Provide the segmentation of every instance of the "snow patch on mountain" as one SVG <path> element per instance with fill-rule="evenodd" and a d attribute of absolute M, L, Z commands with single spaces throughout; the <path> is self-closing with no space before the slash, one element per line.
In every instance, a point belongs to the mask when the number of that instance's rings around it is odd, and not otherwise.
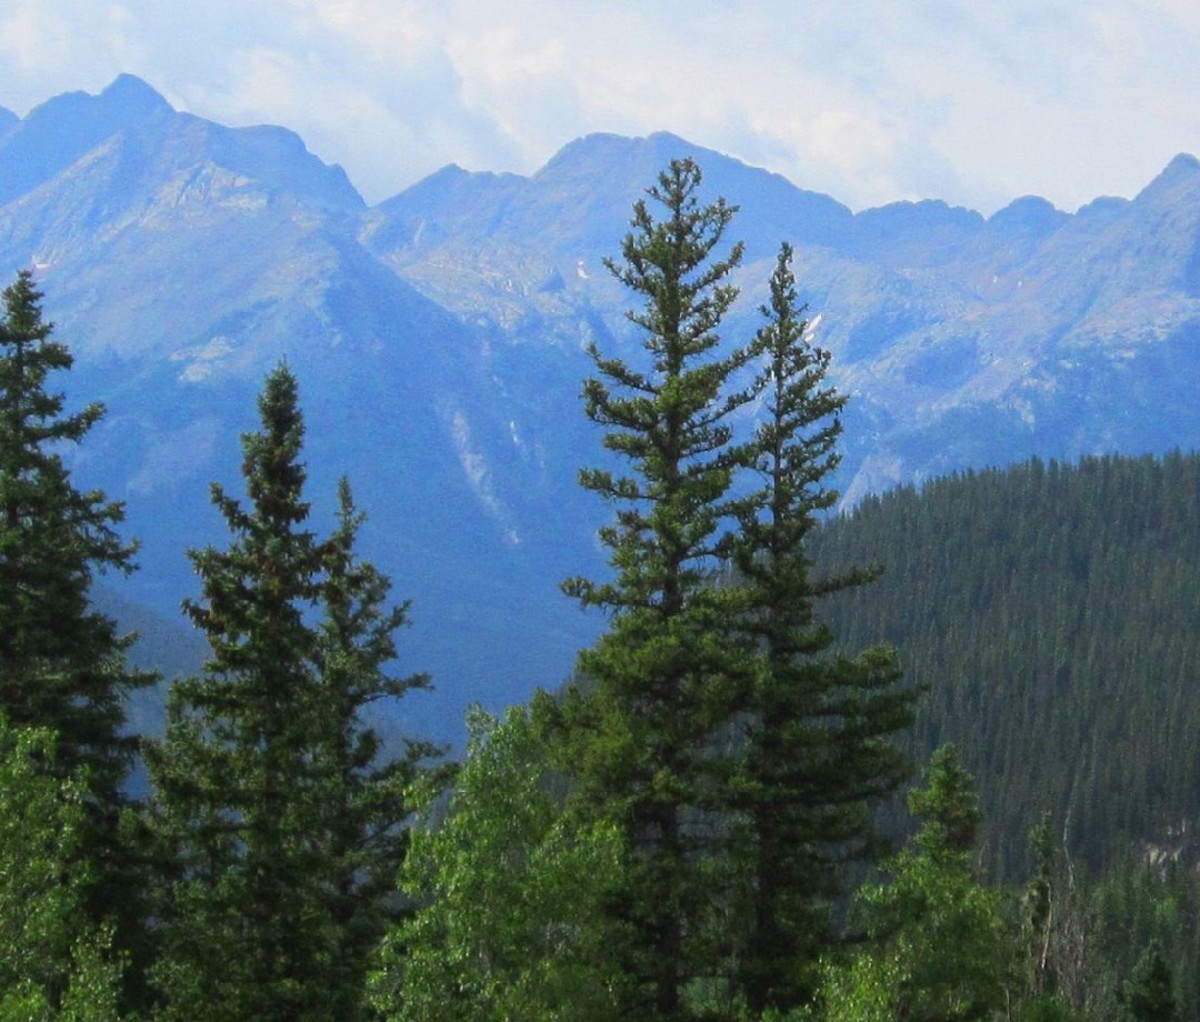
<path fill-rule="evenodd" d="M 233 353 L 234 348 L 228 337 L 216 336 L 203 345 L 177 351 L 169 356 L 171 362 L 188 362 L 178 373 L 178 380 L 187 383 L 198 383 L 209 379 L 227 356 Z"/>
<path fill-rule="evenodd" d="M 475 495 L 493 518 L 502 528 L 505 541 L 511 546 L 520 546 L 521 538 L 503 504 L 495 493 L 490 467 L 484 455 L 476 449 L 468 419 L 462 410 L 455 408 L 450 415 L 451 435 L 457 457 L 465 475 Z"/>

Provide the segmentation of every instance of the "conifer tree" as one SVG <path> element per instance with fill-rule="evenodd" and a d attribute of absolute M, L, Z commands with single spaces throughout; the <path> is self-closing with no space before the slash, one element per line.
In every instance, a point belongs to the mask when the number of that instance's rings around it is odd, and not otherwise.
<path fill-rule="evenodd" d="M 202 599 L 185 605 L 192 620 L 207 634 L 212 651 L 203 676 L 178 682 L 171 693 L 167 736 L 149 757 L 156 788 L 157 826 L 174 864 L 163 907 L 163 957 L 156 974 L 169 1019 L 352 1020 L 361 1012 L 367 948 L 383 930 L 382 908 L 367 889 L 398 868 L 402 845 L 397 787 L 411 762 L 378 771 L 373 762 L 379 743 L 358 717 L 365 704 L 423 683 L 422 679 L 392 680 L 382 670 L 394 651 L 390 632 L 404 619 L 404 608 L 387 609 L 388 581 L 352 551 L 361 519 L 344 484 L 338 528 L 323 544 L 307 526 L 309 507 L 302 496 L 306 473 L 300 458 L 304 431 L 295 378 L 283 365 L 269 375 L 259 402 L 261 429 L 243 436 L 247 507 L 215 484 L 212 496 L 234 536 L 227 550 L 208 548 L 191 553 L 203 585 Z"/>
<path fill-rule="evenodd" d="M 1140 958 L 1130 979 L 1124 984 L 1120 999 L 1126 1015 L 1131 1022 L 1178 1022 L 1180 1013 L 1173 989 L 1173 982 L 1170 968 L 1157 941 L 1152 941 Z"/>
<path fill-rule="evenodd" d="M 835 940 L 831 910 L 843 891 L 847 863 L 877 854 L 869 807 L 895 789 L 908 774 L 906 760 L 886 739 L 911 724 L 914 692 L 899 688 L 900 673 L 893 651 L 873 648 L 854 659 L 829 654 L 835 637 L 815 613 L 820 597 L 870 581 L 874 572 L 854 569 L 828 578 L 815 575 L 805 543 L 838 496 L 826 482 L 839 461 L 840 414 L 847 400 L 825 381 L 831 354 L 812 345 L 791 268 L 792 249 L 784 243 L 770 282 L 770 301 L 761 310 L 767 320 L 753 346 L 763 368 L 754 389 L 764 396 L 762 419 L 744 457 L 761 480 L 761 487 L 742 503 L 734 560 L 745 605 L 739 621 L 760 662 L 743 703 L 747 720 L 741 777 L 731 808 L 745 815 L 746 842 L 739 864 L 748 894 L 746 944 L 740 951 L 737 985 L 753 1013 L 769 1007 L 785 1010 L 809 999 L 819 958 Z"/>
<path fill-rule="evenodd" d="M 243 435 L 243 472 L 250 500 L 248 509 L 214 483 L 213 498 L 234 537 L 227 551 L 209 547 L 190 554 L 203 588 L 202 600 L 185 602 L 186 613 L 208 637 L 212 652 L 202 677 L 182 680 L 172 687 L 166 741 L 150 756 L 163 828 L 178 866 L 163 919 L 163 958 L 158 975 L 170 1018 L 314 1019 L 311 1006 L 327 993 L 321 961 L 331 953 L 332 929 L 322 914 L 316 887 L 320 866 L 315 839 L 321 814 L 312 752 L 317 710 L 313 669 L 317 640 L 305 617 L 317 600 L 320 551 L 315 535 L 304 527 L 310 508 L 301 496 L 306 472 L 299 459 L 304 432 L 294 376 L 283 366 L 269 376 L 259 402 L 262 430 Z"/>
<path fill-rule="evenodd" d="M 52 324 L 42 319 L 41 298 L 30 271 L 23 271 L 3 293 L 4 315 L 0 323 L 0 708 L 13 725 L 46 728 L 55 735 L 55 755 L 47 760 L 59 778 L 79 781 L 86 789 L 86 835 L 76 851 L 90 862 L 86 901 L 94 921 L 115 921 L 119 946 L 135 943 L 140 925 L 138 865 L 121 832 L 128 801 L 121 790 L 135 753 L 137 739 L 122 732 L 127 694 L 154 681 L 153 675 L 129 669 L 123 656 L 130 639 L 119 636 L 114 621 L 92 609 L 88 596 L 97 572 L 131 572 L 134 546 L 117 535 L 124 508 L 101 493 L 77 489 L 63 460 L 64 451 L 81 442 L 105 412 L 97 403 L 70 414 L 65 411 L 65 395 L 49 389 L 50 374 L 71 369 L 73 358 L 66 346 L 52 338 Z"/>
<path fill-rule="evenodd" d="M 733 390 L 734 376 L 749 359 L 745 350 L 719 354 L 717 327 L 737 293 L 727 280 L 742 255 L 738 244 L 722 258 L 715 253 L 735 211 L 722 200 L 702 206 L 697 197 L 702 173 L 692 160 L 673 161 L 647 194 L 664 216 L 658 221 L 645 200 L 637 202 L 620 263 L 609 261 L 609 270 L 646 303 L 627 315 L 643 334 L 646 364 L 640 368 L 591 348 L 598 375 L 584 383 L 585 413 L 607 429 L 603 445 L 624 463 L 624 472 L 584 469 L 580 483 L 616 506 L 615 523 L 600 530 L 616 573 L 612 582 L 567 581 L 565 591 L 611 613 L 611 630 L 579 658 L 592 693 L 568 711 L 573 727 L 576 805 L 600 807 L 621 823 L 630 852 L 625 889 L 612 905 L 615 941 L 625 948 L 627 971 L 642 1000 L 629 1007 L 639 1017 L 677 1018 L 685 1012 L 683 993 L 692 980 L 711 973 L 709 910 L 721 900 L 710 867 L 721 827 L 714 815 L 713 779 L 721 769 L 713 738 L 730 719 L 733 663 L 722 636 L 734 595 L 714 584 L 726 540 L 735 459 L 729 417 L 751 395 Z"/>
<path fill-rule="evenodd" d="M 446 771 L 428 771 L 424 765 L 442 751 L 428 742 L 408 739 L 381 764 L 380 738 L 363 720 L 364 710 L 380 699 L 399 699 L 410 691 L 430 687 L 428 675 L 390 677 L 386 667 L 396 656 L 395 631 L 407 624 L 409 604 L 389 605 L 390 579 L 355 553 L 358 532 L 366 516 L 356 509 L 348 480 L 339 482 L 338 528 L 323 547 L 321 592 L 323 618 L 317 636 L 317 672 L 321 710 L 318 720 L 326 726 L 314 757 L 325 815 L 326 854 L 331 871 L 323 892 L 336 934 L 330 997 L 339 997 L 334 1017 L 350 1021 L 361 1014 L 366 969 L 374 949 L 395 917 L 392 892 L 408 846 L 408 829 L 399 825 L 410 813 L 407 793 L 419 774 L 435 785 Z"/>
<path fill-rule="evenodd" d="M 909 808 L 921 823 L 912 845 L 887 863 L 891 882 L 866 888 L 858 894 L 876 944 L 857 958 L 850 968 L 830 970 L 824 994 L 828 1017 L 835 1022 L 854 1022 L 865 1017 L 913 1019 L 917 1022 L 975 1022 L 997 1015 L 1011 998 L 1017 942 L 1005 914 L 1002 893 L 981 884 L 974 873 L 975 841 L 981 817 L 972 777 L 959 763 L 956 749 L 948 744 L 934 752 L 926 777 L 927 787 L 909 792 Z"/>

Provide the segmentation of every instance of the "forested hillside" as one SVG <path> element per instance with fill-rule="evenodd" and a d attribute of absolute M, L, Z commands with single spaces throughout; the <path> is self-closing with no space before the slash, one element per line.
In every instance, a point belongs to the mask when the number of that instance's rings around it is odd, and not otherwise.
<path fill-rule="evenodd" d="M 837 595 L 827 605 L 831 627 L 850 649 L 875 641 L 897 646 L 909 683 L 927 687 L 911 736 L 918 761 L 942 741 L 956 742 L 979 781 L 985 816 L 985 858 L 998 877 L 1021 875 L 1027 864 L 1026 833 L 1044 810 L 1051 813 L 1071 852 L 1094 867 L 1132 849 L 1156 849 L 1194 859 L 1200 775 L 1194 740 L 1200 729 L 1200 633 L 1195 626 L 1200 560 L 1200 456 L 1176 453 L 1163 458 L 1089 457 L 1075 464 L 1034 461 L 1014 468 L 967 473 L 869 498 L 813 537 L 812 556 L 823 565 L 875 562 L 886 570 L 870 588 Z"/>

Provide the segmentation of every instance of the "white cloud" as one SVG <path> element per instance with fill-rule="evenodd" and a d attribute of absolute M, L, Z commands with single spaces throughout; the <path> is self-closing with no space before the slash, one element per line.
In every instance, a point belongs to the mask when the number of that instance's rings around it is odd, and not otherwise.
<path fill-rule="evenodd" d="M 1200 85 L 1200 8 L 1188 0 L 999 0 L 981 5 L 948 0 L 809 0 L 801 8 L 787 0 L 612 0 L 603 6 L 570 0 L 213 0 L 201 5 L 164 4 L 160 0 L 8 0 L 0 15 L 0 103 L 20 112 L 60 91 L 101 88 L 122 70 L 142 75 L 177 105 L 228 124 L 271 121 L 293 127 L 324 160 L 342 163 L 370 200 L 380 199 L 451 160 L 475 169 L 532 171 L 570 139 L 596 129 L 642 134 L 662 128 L 783 172 L 802 186 L 828 191 L 855 206 L 933 195 L 990 210 L 1021 194 L 1037 192 L 1070 209 L 1100 193 L 1130 194 L 1145 184 L 1178 150 L 1200 150 L 1200 113 L 1192 98 Z"/>
<path fill-rule="evenodd" d="M 33 74 L 39 65 L 51 62 L 61 63 L 66 55 L 68 31 L 61 18 L 52 12 L 45 16 L 40 16 L 33 6 L 17 4 L 0 18 L 0 57 L 19 73 Z"/>

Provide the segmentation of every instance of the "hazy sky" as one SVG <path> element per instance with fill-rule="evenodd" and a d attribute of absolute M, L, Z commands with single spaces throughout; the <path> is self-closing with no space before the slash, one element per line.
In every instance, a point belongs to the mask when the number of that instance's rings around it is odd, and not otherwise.
<path fill-rule="evenodd" d="M 1200 152 L 1200 2 L 1189 0 L 528 0 L 0 0 L 0 103 L 21 115 L 48 97 L 71 89 L 97 92 L 123 70 L 140 75 L 180 108 L 226 124 L 277 123 L 293 128 L 325 161 L 341 163 L 369 202 L 379 201 L 450 161 L 474 170 L 533 171 L 569 140 L 595 130 L 637 135 L 663 129 L 770 169 L 859 209 L 902 198 L 938 197 L 989 213 L 1021 194 L 1040 193 L 1068 211 L 1101 194 L 1134 195 L 1179 151 Z"/>

